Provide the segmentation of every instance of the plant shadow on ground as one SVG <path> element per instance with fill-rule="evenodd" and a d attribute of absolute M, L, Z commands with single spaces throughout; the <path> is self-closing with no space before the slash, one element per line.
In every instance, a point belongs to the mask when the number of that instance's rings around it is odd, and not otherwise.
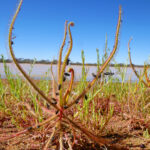
<path fill-rule="evenodd" d="M 150 141 L 148 135 L 143 136 L 143 134 L 146 130 L 150 131 L 150 122 L 146 114 L 142 112 L 138 113 L 134 111 L 135 112 L 130 112 L 133 106 L 135 111 L 135 107 L 134 103 L 129 103 L 126 101 L 119 102 L 116 98 L 115 90 L 113 92 L 114 94 L 106 97 L 102 97 L 98 94 L 94 99 L 96 107 L 95 106 L 95 111 L 101 110 L 100 113 L 104 116 L 108 116 L 110 105 L 114 107 L 113 115 L 106 126 L 105 124 L 105 129 L 100 134 L 104 139 L 110 139 L 113 145 L 114 144 L 124 145 L 125 149 L 150 149 Z M 0 117 L 0 133 L 1 137 L 6 136 L 12 135 L 17 132 L 22 128 L 29 127 L 37 121 L 36 115 L 31 113 L 28 108 L 24 108 L 24 110 L 22 113 L 22 107 L 17 107 L 13 98 L 10 102 L 5 104 L 5 112 L 1 110 Z M 29 133 L 31 134 L 18 136 L 8 141 L 4 142 L 0 144 L 0 149 L 40 149 L 44 143 L 46 138 L 52 134 L 51 127 L 45 126 L 44 128 L 51 128 L 46 132 L 43 131 L 46 129 L 42 129 L 38 131 L 33 131 Z M 107 148 L 105 146 L 101 146 L 92 141 L 88 138 L 76 130 L 74 134 L 76 139 L 74 139 L 73 134 L 70 134 L 70 140 L 74 143 L 72 147 L 74 149 L 84 149 L 99 150 Z M 89 121 L 85 123 L 84 122 L 79 115 L 74 118 L 75 113 L 79 108 L 75 107 L 74 109 L 66 113 L 68 116 L 73 117 L 77 123 L 83 125 L 87 128 L 93 132 L 98 136 L 99 135 L 100 126 Z M 54 138 L 50 149 L 58 149 L 59 145 L 57 139 L 58 134 Z M 35 109 L 31 98 L 27 91 L 26 97 L 24 103 L 31 103 L 32 109 Z M 6 89 L 9 91 L 5 91 L 4 99 L 10 99 L 12 96 L 8 88 Z M 44 81 L 35 81 L 37 85 L 48 84 Z M 2 80 L 3 84 L 6 87 L 10 86 L 7 80 Z M 80 108 L 83 108 L 84 99 L 79 102 Z M 24 119 L 21 115 L 24 111 L 26 118 Z M 68 149 L 68 145 L 64 142 L 64 148 Z M 76 85 L 77 87 L 79 83 L 75 83 L 73 89 L 76 89 Z M 118 87 L 118 91 L 120 88 L 120 83 L 114 86 Z M 14 116 L 20 111 L 21 111 L 20 116 Z M 92 107 L 93 100 L 88 104 Z M 110 146 L 106 149 L 116 149 Z M 14 117 L 15 122 L 12 121 L 12 117 Z M 88 113 L 91 114 L 91 108 Z M 105 89 L 101 92 L 106 92 Z M 66 82 L 67 87 L 69 83 Z M 138 107 L 140 110 L 140 104 Z M 43 114 L 44 117 L 47 114 Z M 136 94 L 136 96 L 141 96 L 139 95 Z M 126 98 L 124 96 L 122 99 Z M 130 104 L 130 109 L 128 108 Z M 84 110 L 82 110 L 82 114 Z"/>
<path fill-rule="evenodd" d="M 31 72 L 30 70 L 28 75 L 18 63 L 15 57 L 13 50 L 14 37 L 12 37 L 12 32 L 14 28 L 14 24 L 21 7 L 23 0 L 20 0 L 20 2 L 11 23 L 9 31 L 9 48 L 13 61 L 26 80 L 28 81 L 29 85 L 17 75 L 15 79 L 14 79 L 4 60 L 5 73 L 8 80 L 0 80 L 0 93 L 1 97 L 0 106 L 0 149 L 52 149 L 70 149 L 68 150 L 77 149 L 112 149 L 116 150 L 139 149 L 149 149 L 150 125 L 149 107 L 150 97 L 150 93 L 149 89 L 150 85 L 150 81 L 148 77 L 148 65 L 145 66 L 143 75 L 138 75 L 134 68 L 131 61 L 130 52 L 129 53 L 130 63 L 132 68 L 139 79 L 139 83 L 124 82 L 118 82 L 109 77 L 107 82 L 104 77 L 108 75 L 113 75 L 113 73 L 104 72 L 112 58 L 117 50 L 121 17 L 121 7 L 120 7 L 114 47 L 109 56 L 105 55 L 102 65 L 97 67 L 97 73 L 92 73 L 94 79 L 88 83 L 86 79 L 87 75 L 84 62 L 84 53 L 82 50 L 82 60 L 83 62 L 81 82 L 74 82 L 74 68 L 65 69 L 69 64 L 69 56 L 72 49 L 72 37 L 70 27 L 75 25 L 73 22 L 65 22 L 65 33 L 63 42 L 59 52 L 58 67 L 58 78 L 56 80 L 53 74 L 52 65 L 51 63 L 51 68 L 52 80 L 45 80 L 35 81 L 29 77 Z M 67 30 L 69 33 L 69 39 L 70 39 L 67 53 L 62 64 L 62 53 L 66 40 Z M 143 80 L 144 74 L 146 81 Z"/>

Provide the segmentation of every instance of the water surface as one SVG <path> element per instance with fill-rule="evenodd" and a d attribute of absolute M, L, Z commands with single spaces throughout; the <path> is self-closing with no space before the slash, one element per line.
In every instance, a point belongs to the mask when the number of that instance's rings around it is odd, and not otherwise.
<path fill-rule="evenodd" d="M 20 64 L 27 73 L 31 72 L 30 75 L 32 78 L 37 79 L 45 78 L 48 79 L 52 79 L 50 71 L 50 65 L 48 64 L 34 64 L 31 68 L 31 64 L 26 64 L 22 63 L 24 64 Z M 123 71 L 125 74 L 125 81 L 129 80 L 130 77 L 132 82 L 138 81 L 137 77 L 135 75 L 130 67 L 125 68 L 121 67 L 120 72 L 117 68 L 113 67 L 110 67 L 110 72 L 112 72 L 114 73 L 113 78 L 118 78 L 121 82 L 123 78 L 122 77 Z M 82 72 L 82 66 L 76 65 L 70 65 L 66 67 L 72 67 L 74 69 L 75 75 L 75 80 L 78 81 L 80 80 Z M 89 81 L 93 79 L 92 73 L 96 73 L 97 71 L 97 67 L 95 66 L 86 66 L 85 68 L 87 72 L 87 80 Z M 15 77 L 16 75 L 17 74 L 21 76 L 22 76 L 21 74 L 15 66 L 15 65 L 11 63 L 7 63 L 7 65 L 9 68 L 13 76 Z M 1 78 L 6 78 L 5 72 L 4 69 L 3 63 L 0 63 L 0 70 Z M 57 78 L 57 65 L 53 65 L 53 72 L 55 76 L 56 80 Z M 139 73 L 143 72 L 143 68 L 135 67 L 138 73 Z"/>

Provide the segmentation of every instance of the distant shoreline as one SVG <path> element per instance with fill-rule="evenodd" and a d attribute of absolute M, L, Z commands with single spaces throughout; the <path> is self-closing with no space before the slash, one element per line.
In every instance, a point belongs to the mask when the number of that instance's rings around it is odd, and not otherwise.
<path fill-rule="evenodd" d="M 41 64 L 46 65 L 53 63 L 49 61 L 50 62 L 47 61 L 44 62 L 42 61 L 43 62 L 39 61 L 34 62 L 33 60 L 31 61 L 26 62 L 28 61 L 18 61 L 18 63 L 23 64 L 39 64 L 43 65 Z M 131 67 L 130 64 L 127 64 L 127 65 L 120 63 L 122 64 L 117 64 L 117 67 Z M 78 63 L 70 63 L 70 65 L 82 66 L 82 63 L 76 62 Z M 97 66 L 97 64 L 93 63 L 95 64 L 89 63 L 85 63 L 86 66 Z M 145 65 L 134 65 L 133 63 L 134 67 L 141 68 L 145 67 L 143 66 Z M 109 64 L 110 67 L 116 67 L 116 64 Z M 6 63 L 12 63 L 12 61 L 10 60 L 5 60 Z M 57 63 L 58 62 L 54 62 L 53 65 L 56 65 Z M 4 62 L 0 60 L 0 63 L 2 63 Z M 101 64 L 100 65 L 101 67 Z"/>

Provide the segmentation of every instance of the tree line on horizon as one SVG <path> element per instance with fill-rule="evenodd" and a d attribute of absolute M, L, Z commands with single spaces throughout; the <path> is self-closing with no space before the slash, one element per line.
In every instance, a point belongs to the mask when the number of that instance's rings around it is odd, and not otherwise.
<path fill-rule="evenodd" d="M 28 59 L 21 58 L 17 58 L 17 61 L 20 63 L 25 63 L 34 64 L 32 63 L 39 64 L 51 64 L 49 63 L 57 64 L 58 62 L 58 60 L 56 59 L 52 60 L 54 61 L 47 60 L 41 59 L 43 60 L 30 59 L 26 58 Z M 4 60 L 6 63 L 10 63 L 13 61 L 10 59 L 4 59 L 3 61 L 3 58 L 0 58 L 0 62 L 1 64 Z M 128 66 L 126 67 L 130 67 L 130 64 L 127 64 L 127 65 L 123 63 L 118 63 L 117 65 L 121 67 Z M 71 60 L 70 65 L 82 65 L 82 63 L 80 62 L 72 62 Z M 86 65 L 92 66 L 96 66 L 98 64 L 96 63 L 86 63 Z M 142 65 L 138 65 L 132 64 L 136 67 L 145 67 Z M 112 67 L 116 66 L 116 64 L 109 64 L 109 66 L 113 66 Z"/>

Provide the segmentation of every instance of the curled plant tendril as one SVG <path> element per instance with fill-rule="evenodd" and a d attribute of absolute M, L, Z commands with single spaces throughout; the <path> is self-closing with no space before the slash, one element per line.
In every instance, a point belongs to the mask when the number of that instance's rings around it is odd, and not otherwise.
<path fill-rule="evenodd" d="M 145 73 L 145 75 L 147 83 L 142 79 L 140 77 L 140 76 L 137 71 L 136 71 L 131 59 L 130 48 L 130 43 L 132 39 L 131 37 L 128 43 L 128 53 L 130 65 L 133 71 L 139 80 L 141 80 L 141 82 L 147 87 L 149 87 L 150 85 L 148 84 L 150 84 L 149 80 L 147 80 L 148 79 L 147 74 L 147 70 L 146 68 L 144 75 Z"/>
<path fill-rule="evenodd" d="M 67 61 L 72 49 L 73 42 L 71 33 L 70 28 L 70 26 L 74 26 L 74 23 L 72 22 L 71 21 L 68 25 L 69 36 L 70 38 L 70 43 L 67 54 L 66 54 L 62 67 L 60 79 L 59 85 L 61 85 L 61 87 L 63 87 L 63 79 L 66 66 Z M 60 106 L 63 106 L 64 101 L 63 103 L 62 91 L 62 88 L 60 90 Z"/>
<path fill-rule="evenodd" d="M 23 74 L 24 77 L 37 93 L 38 95 L 42 97 L 42 100 L 45 100 L 49 104 L 56 110 L 56 114 L 52 116 L 50 114 L 50 117 L 42 122 L 37 124 L 17 133 L 12 135 L 8 137 L 0 137 L 0 141 L 5 141 L 23 134 L 27 134 L 27 133 L 40 128 L 40 127 L 45 125 L 49 125 L 53 126 L 53 130 L 44 147 L 44 150 L 46 150 L 51 142 L 55 134 L 58 133 L 59 137 L 58 138 L 60 149 L 63 149 L 63 136 L 67 137 L 67 135 L 68 131 L 74 134 L 75 130 L 79 131 L 85 134 L 89 138 L 100 145 L 105 145 L 113 147 L 117 149 L 116 145 L 111 144 L 111 141 L 101 137 L 98 137 L 94 134 L 84 127 L 82 127 L 75 122 L 66 115 L 65 112 L 73 105 L 78 103 L 81 97 L 86 96 L 86 94 L 89 90 L 94 84 L 98 78 L 105 69 L 108 64 L 114 55 L 117 49 L 119 36 L 119 32 L 121 21 L 121 6 L 119 9 L 119 15 L 116 33 L 115 42 L 113 49 L 110 55 L 106 61 L 104 63 L 97 74 L 94 78 L 82 92 L 69 104 L 67 103 L 71 100 L 70 95 L 71 92 L 74 79 L 74 70 L 70 67 L 68 71 L 71 73 L 71 79 L 69 85 L 69 86 L 66 92 L 63 92 L 64 88 L 63 87 L 63 82 L 64 74 L 66 67 L 68 63 L 69 56 L 71 52 L 73 43 L 72 37 L 70 29 L 70 26 L 74 26 L 74 22 L 70 22 L 68 25 L 69 39 L 70 37 L 69 47 L 66 55 L 63 62 L 62 66 L 61 67 L 62 54 L 66 39 L 67 31 L 67 23 L 68 21 L 65 22 L 65 33 L 63 42 L 61 48 L 60 47 L 58 66 L 58 85 L 59 95 L 56 95 L 55 86 L 55 82 L 53 82 L 54 94 L 55 92 L 54 97 L 48 98 L 35 84 L 18 63 L 15 57 L 12 46 L 14 42 L 13 41 L 12 32 L 16 18 L 20 10 L 23 0 L 20 0 L 20 2 L 11 23 L 9 30 L 9 40 L 8 38 L 10 53 L 12 58 L 19 71 Z M 67 142 L 69 146 L 71 145 L 69 139 Z M 53 80 L 55 80 L 53 75 L 52 73 Z M 51 66 L 51 73 L 52 71 L 52 64 Z M 65 128 L 67 125 L 67 131 Z"/>
<path fill-rule="evenodd" d="M 67 90 L 65 94 L 63 100 L 64 98 L 64 104 L 66 105 L 68 102 L 69 97 L 72 87 L 74 79 L 74 72 L 73 68 L 69 68 L 68 70 L 71 74 L 71 78 L 68 89 Z"/>
<path fill-rule="evenodd" d="M 117 49 L 119 36 L 119 31 L 121 23 L 121 5 L 119 8 L 119 15 L 117 27 L 115 39 L 115 43 L 112 51 L 110 55 L 104 63 L 98 72 L 96 76 L 88 85 L 82 92 L 81 94 L 76 97 L 73 101 L 73 102 L 68 105 L 70 108 L 74 103 L 75 105 L 76 101 L 83 97 L 86 93 L 94 84 L 105 69 L 106 68 L 108 64 L 111 60 L 115 53 Z"/>

